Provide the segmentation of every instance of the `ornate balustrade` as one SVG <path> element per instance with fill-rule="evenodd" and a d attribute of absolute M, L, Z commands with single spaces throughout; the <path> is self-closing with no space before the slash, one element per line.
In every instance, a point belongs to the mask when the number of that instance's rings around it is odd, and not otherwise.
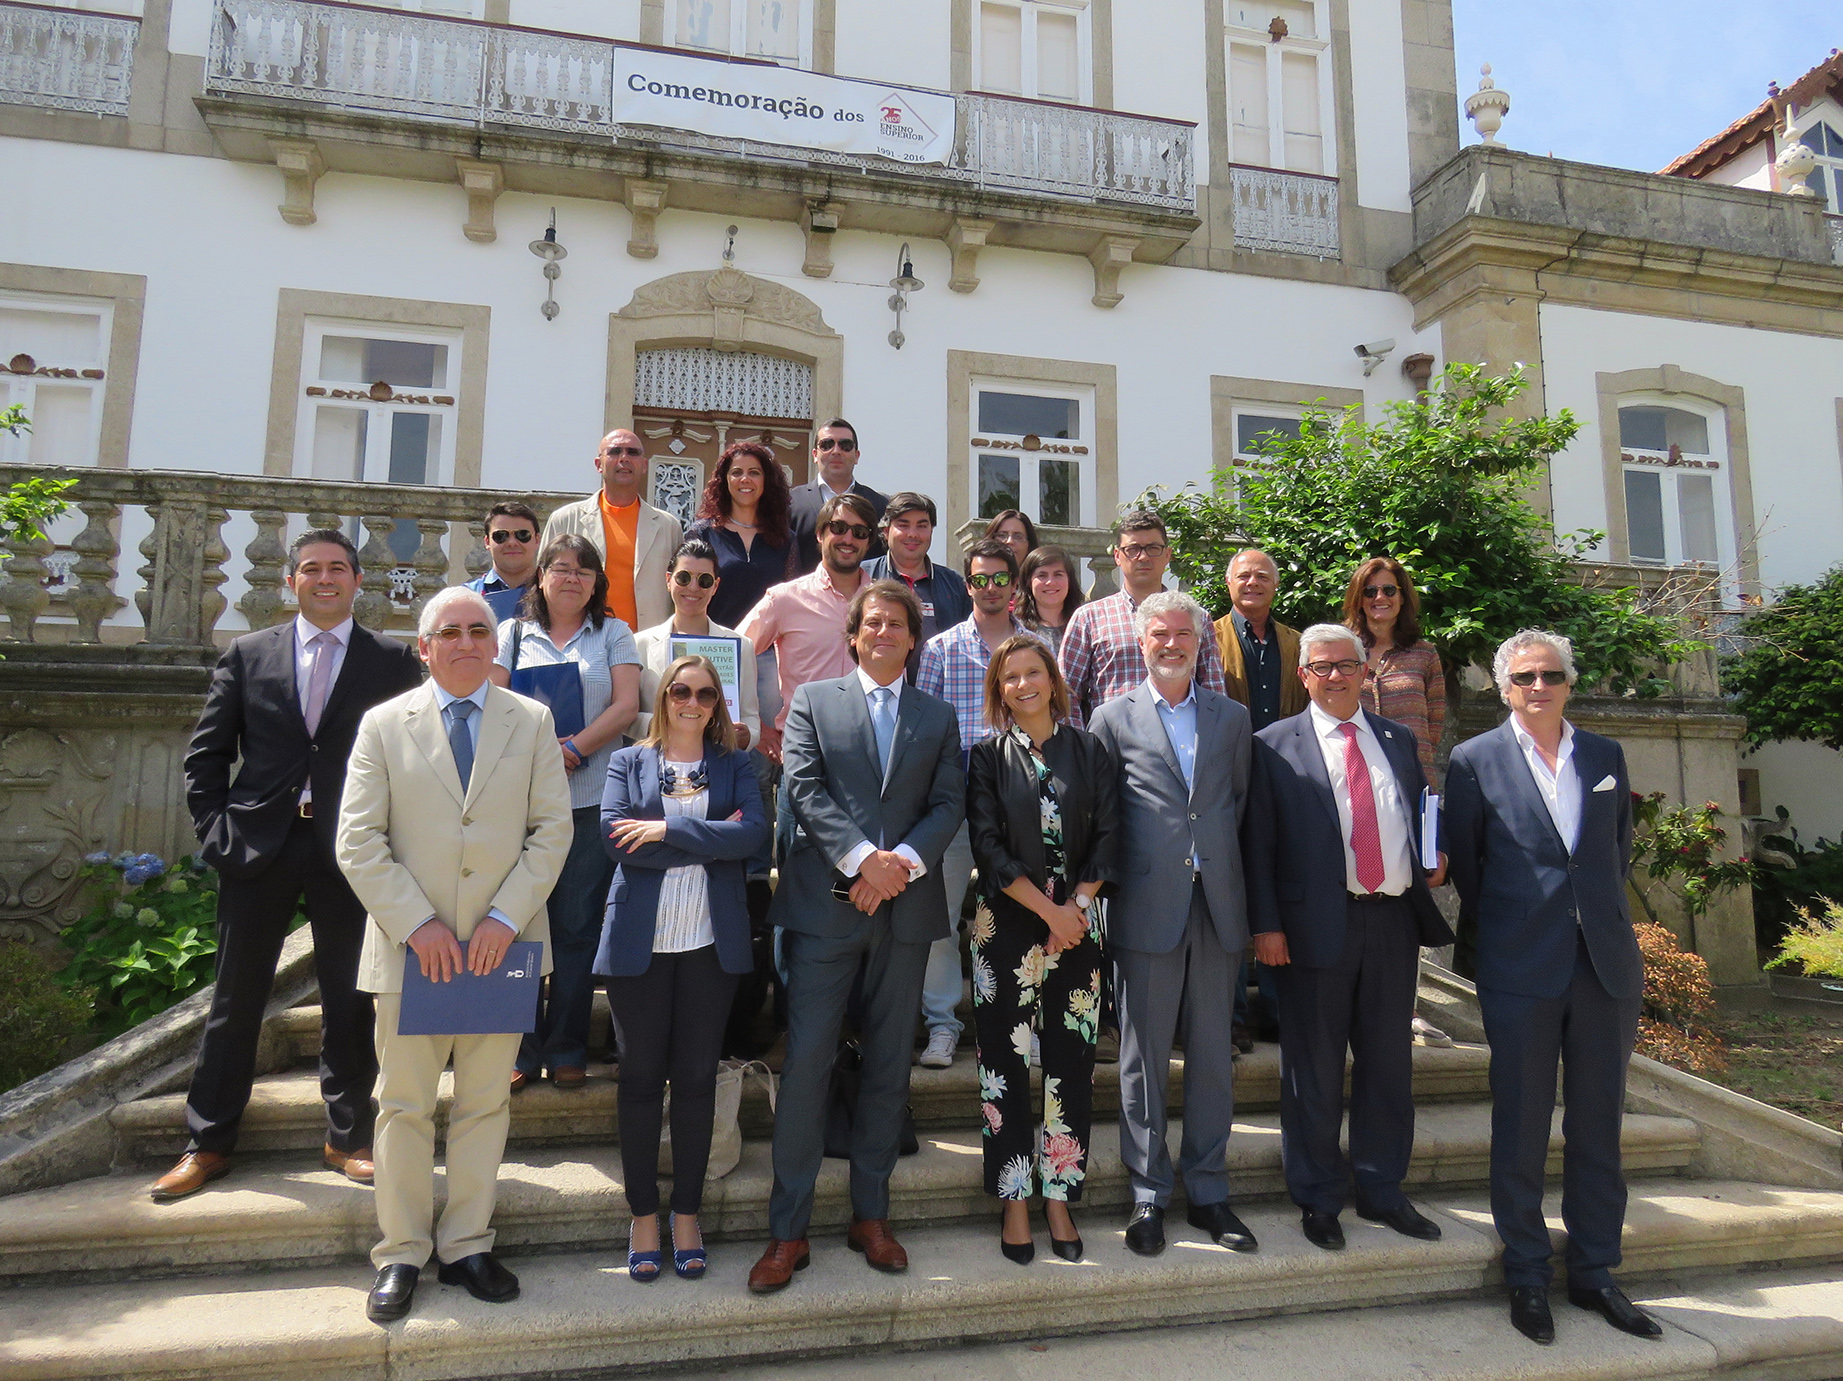
<path fill-rule="evenodd" d="M 12 3 L 0 3 L 0 103 L 109 115 L 127 114 L 134 50 L 141 24 L 137 18 Z"/>
<path fill-rule="evenodd" d="M 1826 221 L 1833 257 L 1838 264 L 1843 265 L 1843 215 L 1827 215 Z"/>
<path fill-rule="evenodd" d="M 1272 169 L 1235 165 L 1230 169 L 1235 245 L 1244 248 L 1310 255 L 1331 259 L 1340 257 L 1339 214 L 1339 184 L 1336 178 Z"/>

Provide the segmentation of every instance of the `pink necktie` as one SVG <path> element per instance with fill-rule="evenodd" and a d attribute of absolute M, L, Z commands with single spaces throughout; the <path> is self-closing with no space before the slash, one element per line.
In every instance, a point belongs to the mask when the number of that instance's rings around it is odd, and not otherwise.
<path fill-rule="evenodd" d="M 312 657 L 305 714 L 305 722 L 310 738 L 316 733 L 325 705 L 330 685 L 334 650 L 338 641 L 331 632 L 323 631 L 310 640 L 308 644 Z"/>
<path fill-rule="evenodd" d="M 1355 726 L 1348 722 L 1338 726 L 1345 737 L 1345 767 L 1352 822 L 1351 842 L 1359 885 L 1365 893 L 1373 893 L 1379 890 L 1385 880 L 1386 872 L 1382 856 L 1374 794 L 1367 762 L 1359 745 Z"/>

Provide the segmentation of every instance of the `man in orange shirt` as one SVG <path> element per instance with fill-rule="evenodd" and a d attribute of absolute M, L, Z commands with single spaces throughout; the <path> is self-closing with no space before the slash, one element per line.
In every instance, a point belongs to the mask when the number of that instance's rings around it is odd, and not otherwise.
<path fill-rule="evenodd" d="M 667 587 L 668 566 L 683 537 L 679 520 L 641 498 L 648 465 L 644 447 L 636 431 L 618 428 L 604 437 L 594 462 L 603 484 L 598 493 L 556 510 L 545 525 L 540 552 L 559 536 L 575 533 L 591 542 L 601 554 L 608 579 L 607 610 L 634 629 L 650 627 L 666 620 L 672 613 Z"/>

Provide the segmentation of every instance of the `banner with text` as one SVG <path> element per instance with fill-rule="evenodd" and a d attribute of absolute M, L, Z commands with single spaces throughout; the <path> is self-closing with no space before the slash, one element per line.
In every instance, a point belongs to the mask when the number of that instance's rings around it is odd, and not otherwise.
<path fill-rule="evenodd" d="M 624 47 L 617 48 L 613 117 L 618 124 L 653 126 L 764 143 L 879 156 L 911 164 L 948 162 L 954 138 L 955 106 L 952 96 L 789 69 Z"/>

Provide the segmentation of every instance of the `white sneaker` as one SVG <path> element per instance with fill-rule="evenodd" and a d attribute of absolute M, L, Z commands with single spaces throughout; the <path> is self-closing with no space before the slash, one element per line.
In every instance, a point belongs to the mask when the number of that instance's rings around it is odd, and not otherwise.
<path fill-rule="evenodd" d="M 1415 1044 L 1428 1047 L 1451 1048 L 1455 1043 L 1450 1036 L 1421 1017 L 1417 1015 L 1412 1018 L 1411 1026 L 1412 1038 Z"/>
<path fill-rule="evenodd" d="M 949 1028 L 936 1028 L 930 1032 L 929 1039 L 918 1061 L 921 1066 L 929 1068 L 948 1068 L 953 1064 L 957 1043 L 957 1034 Z"/>

